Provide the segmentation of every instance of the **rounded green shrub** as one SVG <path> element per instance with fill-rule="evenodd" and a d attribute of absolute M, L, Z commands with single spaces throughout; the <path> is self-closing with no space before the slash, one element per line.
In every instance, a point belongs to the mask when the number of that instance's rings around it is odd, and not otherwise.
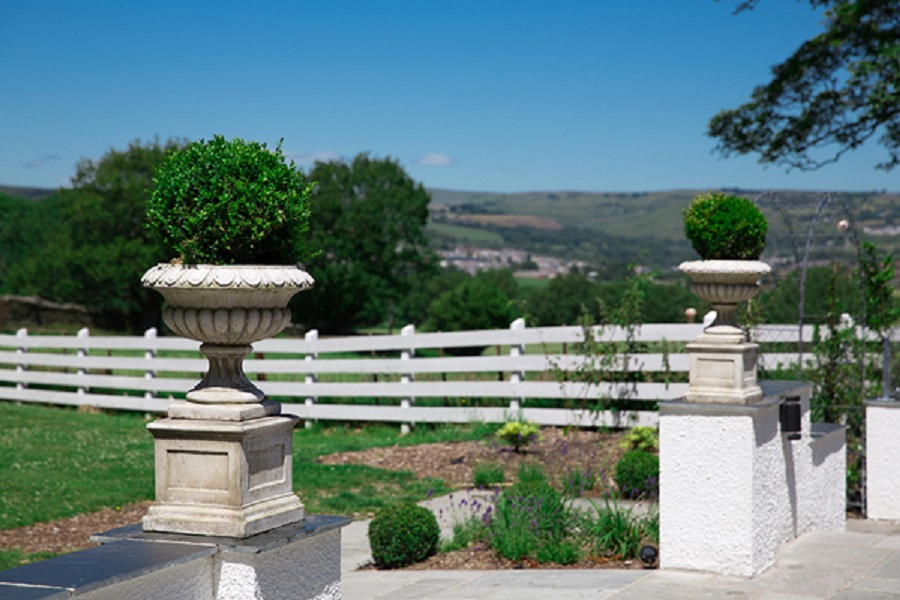
<path fill-rule="evenodd" d="M 426 508 L 410 503 L 385 508 L 374 517 L 370 524 L 368 534 L 373 560 L 379 568 L 401 568 L 426 559 L 437 551 L 440 534 L 440 529 L 434 514 Z"/>
<path fill-rule="evenodd" d="M 683 214 L 685 234 L 695 251 L 705 260 L 757 260 L 764 249 L 767 230 L 767 221 L 756 205 L 748 199 L 718 192 L 696 196 Z"/>
<path fill-rule="evenodd" d="M 659 482 L 659 461 L 658 456 L 642 450 L 633 450 L 625 453 L 616 465 L 615 479 L 618 488 L 623 497 L 627 498 L 654 497 L 658 494 Z"/>
<path fill-rule="evenodd" d="M 289 264 L 306 259 L 309 254 L 307 235 L 310 214 L 309 197 L 312 186 L 295 166 L 286 162 L 280 146 L 271 151 L 265 145 L 236 138 L 230 141 L 218 134 L 208 141 L 200 140 L 170 154 L 156 172 L 147 210 L 147 228 L 176 252 L 183 262 L 193 264 Z"/>
<path fill-rule="evenodd" d="M 521 448 L 530 444 L 539 438 L 540 434 L 540 430 L 539 426 L 531 422 L 515 421 L 509 421 L 503 425 L 503 427 L 496 432 L 496 436 L 504 442 L 514 447 L 515 452 L 520 452 Z"/>
<path fill-rule="evenodd" d="M 658 450 L 659 444 L 658 430 L 654 427 L 644 426 L 634 426 L 623 437 L 618 446 L 626 451 L 636 449 L 651 452 Z"/>

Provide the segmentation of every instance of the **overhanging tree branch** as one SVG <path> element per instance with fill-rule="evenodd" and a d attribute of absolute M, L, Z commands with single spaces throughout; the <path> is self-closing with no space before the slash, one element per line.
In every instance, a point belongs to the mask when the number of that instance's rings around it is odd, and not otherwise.
<path fill-rule="evenodd" d="M 810 5 L 827 7 L 825 31 L 802 44 L 793 55 L 772 69 L 772 81 L 753 90 L 750 101 L 734 109 L 724 110 L 712 118 L 707 133 L 718 140 L 717 150 L 726 156 L 758 153 L 760 162 L 776 164 L 801 170 L 814 170 L 831 163 L 875 136 L 887 152 L 887 159 L 875 166 L 888 171 L 900 164 L 900 0 L 810 0 Z M 753 9 L 759 0 L 740 2 L 735 12 Z"/>

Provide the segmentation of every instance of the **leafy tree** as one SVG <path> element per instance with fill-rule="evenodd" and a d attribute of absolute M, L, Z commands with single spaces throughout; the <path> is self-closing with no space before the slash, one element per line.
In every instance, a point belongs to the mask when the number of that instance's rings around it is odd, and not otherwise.
<path fill-rule="evenodd" d="M 570 274 L 550 280 L 545 287 L 536 290 L 528 297 L 526 305 L 529 312 L 539 326 L 570 325 L 577 325 L 586 307 L 594 308 L 598 294 L 598 286 L 582 275 L 575 273 Z"/>
<path fill-rule="evenodd" d="M 825 31 L 805 42 L 787 59 L 774 67 L 772 81 L 753 90 L 750 101 L 734 109 L 725 110 L 713 117 L 708 126 L 708 133 L 719 141 L 718 149 L 725 155 L 760 153 L 760 162 L 780 164 L 803 170 L 812 170 L 836 161 L 846 152 L 856 148 L 875 135 L 887 151 L 887 159 L 876 166 L 889 171 L 900 164 L 900 18 L 900 0 L 809 0 L 812 7 L 825 7 Z M 747 0 L 739 5 L 737 12 L 754 7 L 759 0 Z"/>
<path fill-rule="evenodd" d="M 465 281 L 471 279 L 470 275 L 454 267 L 424 271 L 417 274 L 409 281 L 409 288 L 399 308 L 399 317 L 403 323 L 422 324 L 427 320 L 429 306 L 433 301 L 444 293 L 453 289 Z"/>
<path fill-rule="evenodd" d="M 879 253 L 874 245 L 868 242 L 863 242 L 860 247 L 859 275 L 863 283 L 866 303 L 866 322 L 868 327 L 876 331 L 881 338 L 886 337 L 891 329 L 900 319 L 900 306 L 894 294 L 893 282 L 895 273 L 893 255 L 889 253 L 883 255 Z"/>
<path fill-rule="evenodd" d="M 858 312 L 859 304 L 858 284 L 853 281 L 853 274 L 845 267 L 836 264 L 832 266 L 813 266 L 808 269 L 806 278 L 804 304 L 804 322 L 815 324 L 824 324 L 836 305 L 840 305 L 845 312 Z M 799 321 L 799 309 L 798 304 L 800 271 L 796 270 L 780 281 L 774 289 L 762 292 L 760 300 L 763 310 L 765 321 L 771 323 L 787 323 Z"/>
<path fill-rule="evenodd" d="M 506 269 L 489 269 L 480 271 L 475 274 L 475 279 L 497 286 L 508 298 L 515 299 L 519 294 L 519 285 L 514 276 L 512 269 L 504 268 Z"/>
<path fill-rule="evenodd" d="M 473 278 L 463 282 L 453 289 L 443 294 L 432 302 L 428 311 L 428 318 L 425 324 L 426 329 L 440 331 L 460 331 L 503 328 L 508 327 L 517 314 L 509 297 L 502 289 L 492 282 L 477 278 Z M 477 355 L 483 351 L 483 347 L 450 348 L 452 354 Z"/>
<path fill-rule="evenodd" d="M 98 161 L 83 159 L 78 164 L 71 189 L 61 189 L 54 199 L 53 211 L 41 225 L 47 233 L 41 246 L 32 250 L 9 270 L 7 287 L 20 293 L 35 294 L 50 300 L 83 304 L 90 310 L 93 320 L 102 327 L 136 333 L 159 323 L 160 297 L 140 286 L 140 276 L 154 263 L 171 258 L 171 253 L 149 235 L 144 227 L 146 204 L 154 173 L 168 152 L 181 144 L 175 140 L 161 145 L 158 140 L 144 144 L 136 140 L 125 151 L 111 150 Z"/>
<path fill-rule="evenodd" d="M 317 184 L 311 195 L 312 215 L 310 225 L 311 246 L 322 251 L 306 265 L 316 281 L 314 289 L 297 297 L 292 305 L 299 321 L 327 332 L 347 332 L 358 326 L 382 323 L 386 314 L 392 323 L 399 303 L 417 274 L 432 267 L 434 259 L 424 235 L 430 197 L 421 184 L 414 182 L 397 162 L 390 159 L 374 159 L 362 153 L 351 162 L 317 163 L 307 178 Z"/>
<path fill-rule="evenodd" d="M 30 254 L 45 246 L 48 235 L 52 230 L 46 225 L 54 219 L 57 198 L 53 197 L 31 201 L 0 194 L 0 293 L 18 294 L 22 292 L 9 285 L 8 278 L 10 271 Z"/>

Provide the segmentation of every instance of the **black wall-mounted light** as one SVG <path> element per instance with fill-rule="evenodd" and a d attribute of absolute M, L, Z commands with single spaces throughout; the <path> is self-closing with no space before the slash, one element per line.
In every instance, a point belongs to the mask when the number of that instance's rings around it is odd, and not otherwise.
<path fill-rule="evenodd" d="M 801 403 L 800 396 L 789 396 L 784 398 L 783 402 L 780 407 L 780 420 L 782 433 L 787 434 L 787 438 L 792 441 L 801 439 Z"/>

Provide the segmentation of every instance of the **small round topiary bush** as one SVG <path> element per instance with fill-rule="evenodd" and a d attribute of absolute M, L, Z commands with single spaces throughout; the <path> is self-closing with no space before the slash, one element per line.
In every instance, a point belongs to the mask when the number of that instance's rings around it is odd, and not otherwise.
<path fill-rule="evenodd" d="M 437 551 L 440 534 L 440 529 L 434 514 L 426 508 L 409 503 L 397 505 L 381 510 L 370 523 L 368 534 L 373 560 L 379 568 L 401 568 L 426 559 Z"/>
<path fill-rule="evenodd" d="M 749 199 L 717 192 L 696 196 L 683 214 L 685 234 L 695 251 L 705 260 L 757 260 L 764 249 L 767 230 L 767 221 L 756 205 Z"/>
<path fill-rule="evenodd" d="M 659 461 L 658 456 L 642 450 L 633 450 L 624 454 L 616 466 L 615 478 L 618 489 L 624 498 L 654 497 L 658 494 L 659 480 Z"/>
<path fill-rule="evenodd" d="M 500 429 L 495 434 L 500 440 L 514 447 L 515 452 L 521 452 L 521 448 L 530 444 L 539 438 L 540 434 L 540 430 L 539 426 L 531 422 L 515 421 L 509 421 Z"/>
<path fill-rule="evenodd" d="M 309 255 L 306 238 L 310 214 L 308 197 L 312 186 L 292 163 L 287 163 L 279 145 L 275 150 L 268 150 L 266 145 L 237 138 L 230 141 L 219 135 L 208 141 L 201 140 L 169 155 L 157 171 L 147 209 L 147 227 L 176 252 L 184 263 L 222 265 L 236 264 L 275 265 L 293 264 L 304 259 Z"/>

